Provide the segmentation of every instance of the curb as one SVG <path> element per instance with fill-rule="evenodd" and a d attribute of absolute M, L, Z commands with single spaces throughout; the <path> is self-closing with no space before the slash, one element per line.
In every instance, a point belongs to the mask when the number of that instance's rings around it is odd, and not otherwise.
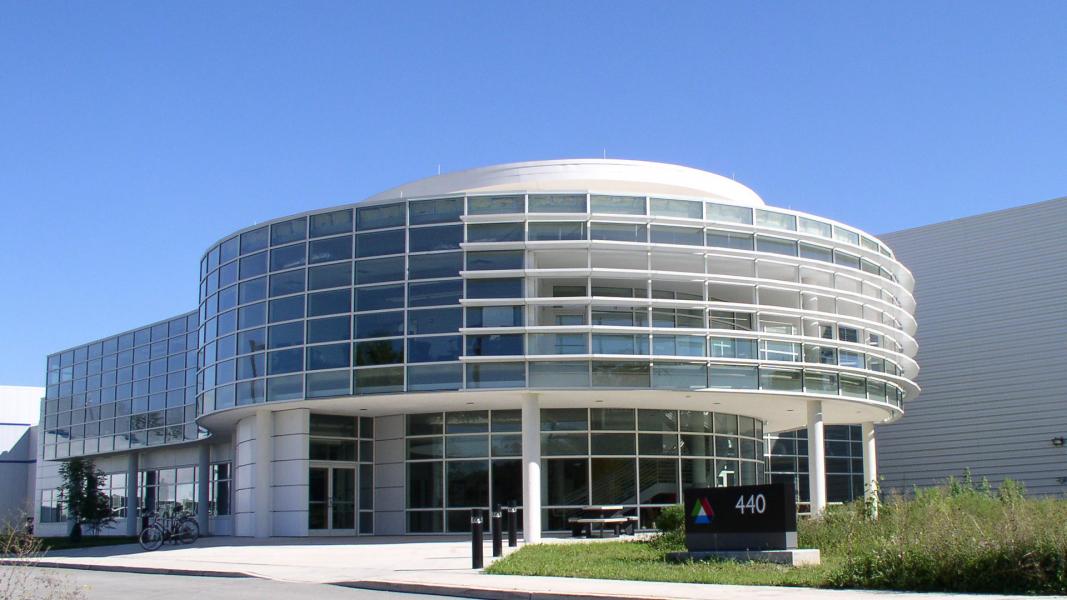
<path fill-rule="evenodd" d="M 0 560 L 0 565 L 11 566 L 23 566 L 110 572 L 168 575 L 203 577 L 236 578 L 255 578 L 256 576 L 241 572 L 167 568 L 159 567 L 143 567 L 56 562 L 52 561 L 24 561 Z"/>
<path fill-rule="evenodd" d="M 623 596 L 615 594 L 599 594 L 529 591 L 455 586 L 406 582 L 398 582 L 375 580 L 334 582 L 329 585 L 374 591 L 379 591 L 470 598 L 482 600 L 651 600 L 667 597 L 649 596 Z"/>

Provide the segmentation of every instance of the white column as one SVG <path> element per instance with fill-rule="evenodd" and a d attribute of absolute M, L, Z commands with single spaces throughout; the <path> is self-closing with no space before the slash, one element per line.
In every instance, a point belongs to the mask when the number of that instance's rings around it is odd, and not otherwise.
<path fill-rule="evenodd" d="M 210 468 L 210 448 L 208 444 L 202 441 L 198 449 L 198 479 L 197 502 L 197 513 L 196 517 L 199 525 L 201 535 L 209 535 L 210 526 L 209 521 L 209 496 L 211 471 Z"/>
<path fill-rule="evenodd" d="M 525 543 L 538 543 L 541 539 L 541 472 L 540 423 L 540 413 L 539 400 L 536 394 L 529 394 L 523 397 L 521 414 L 522 438 L 523 487 L 523 534 Z"/>
<path fill-rule="evenodd" d="M 802 307 L 804 311 L 809 311 L 813 312 L 818 311 L 818 298 L 815 294 L 809 293 L 801 293 L 802 303 Z M 802 334 L 809 337 L 820 337 L 819 326 L 819 322 L 813 320 L 805 319 L 802 324 L 803 328 Z"/>
<path fill-rule="evenodd" d="M 874 423 L 865 421 L 862 425 L 863 451 L 863 464 L 865 497 L 871 509 L 871 517 L 877 517 L 879 497 L 876 456 L 876 443 Z"/>
<path fill-rule="evenodd" d="M 254 508 L 255 537 L 270 537 L 272 533 L 272 444 L 273 428 L 271 410 L 262 410 L 256 413 L 255 423 Z"/>
<path fill-rule="evenodd" d="M 825 440 L 822 402 L 817 400 L 809 400 L 807 405 L 808 419 L 807 429 L 808 435 L 808 459 L 810 508 L 812 517 L 820 516 L 826 508 Z"/>
<path fill-rule="evenodd" d="M 127 454 L 126 504 L 127 504 L 126 534 L 130 536 L 134 536 L 138 535 L 139 524 L 140 516 L 139 511 L 138 484 L 139 454 L 135 451 Z"/>

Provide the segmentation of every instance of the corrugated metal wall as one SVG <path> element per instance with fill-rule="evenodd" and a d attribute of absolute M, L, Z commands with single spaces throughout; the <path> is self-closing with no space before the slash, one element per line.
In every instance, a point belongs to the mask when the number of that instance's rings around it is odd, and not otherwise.
<path fill-rule="evenodd" d="M 1067 446 L 1054 448 L 1051 439 L 1067 435 L 1067 197 L 1042 203 L 881 235 L 916 277 L 916 286 L 921 396 L 906 405 L 903 420 L 878 428 L 879 466 L 884 490 L 934 484 L 969 468 L 976 478 L 986 477 L 995 485 L 1007 477 L 1023 482 L 1034 494 L 1067 494 Z"/>

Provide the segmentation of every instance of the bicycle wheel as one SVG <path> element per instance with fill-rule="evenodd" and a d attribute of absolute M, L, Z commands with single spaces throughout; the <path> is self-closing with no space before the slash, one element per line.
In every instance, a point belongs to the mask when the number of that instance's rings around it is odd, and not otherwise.
<path fill-rule="evenodd" d="M 185 521 L 180 524 L 177 535 L 178 540 L 183 544 L 189 544 L 198 539 L 199 533 L 198 524 L 194 521 Z"/>
<path fill-rule="evenodd" d="M 141 531 L 139 538 L 139 542 L 143 549 L 147 551 L 152 551 L 158 549 L 163 543 L 163 531 L 153 525 Z"/>

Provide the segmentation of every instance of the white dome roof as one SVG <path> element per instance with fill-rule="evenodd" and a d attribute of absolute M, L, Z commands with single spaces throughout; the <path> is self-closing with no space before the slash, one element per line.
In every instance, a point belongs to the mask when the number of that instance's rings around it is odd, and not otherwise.
<path fill-rule="evenodd" d="M 568 192 L 592 190 L 597 192 L 621 194 L 691 196 L 751 206 L 764 206 L 762 199 L 751 189 L 731 179 L 705 171 L 673 164 L 617 159 L 563 159 L 509 163 L 444 174 L 419 180 L 390 189 L 370 197 L 365 202 L 370 203 L 389 200 L 469 193 L 548 192 Z"/>

